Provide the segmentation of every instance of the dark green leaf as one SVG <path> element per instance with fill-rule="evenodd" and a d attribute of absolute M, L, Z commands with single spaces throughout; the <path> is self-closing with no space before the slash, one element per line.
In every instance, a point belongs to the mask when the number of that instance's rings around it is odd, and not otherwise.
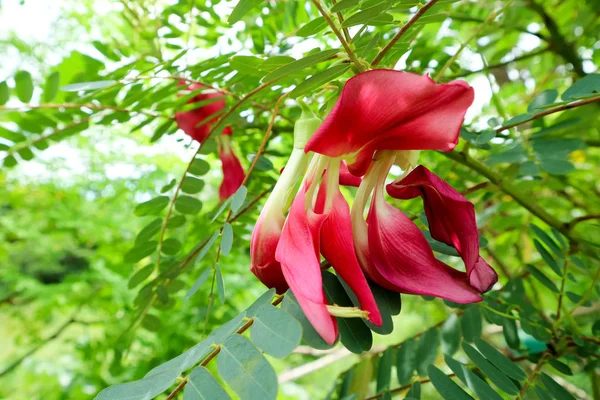
<path fill-rule="evenodd" d="M 462 347 L 466 354 L 481 371 L 486 376 L 500 389 L 508 394 L 515 395 L 519 392 L 519 390 L 513 381 L 481 355 L 480 353 L 467 343 L 463 343 Z"/>
<path fill-rule="evenodd" d="M 556 359 L 551 359 L 550 361 L 549 359 L 549 364 L 555 369 L 560 372 L 566 375 L 572 376 L 574 374 L 573 373 L 570 367 L 566 364 Z"/>
<path fill-rule="evenodd" d="M 515 363 L 501 353 L 488 343 L 480 339 L 476 339 L 475 343 L 478 349 L 489 361 L 506 375 L 509 377 L 519 381 L 525 380 L 527 376 L 523 370 Z"/>
<path fill-rule="evenodd" d="M 205 183 L 203 180 L 188 176 L 189 177 L 186 177 L 181 186 L 181 191 L 185 193 L 192 194 L 196 194 L 200 192 L 201 192 L 205 185 Z"/>
<path fill-rule="evenodd" d="M 266 353 L 274 357 L 283 358 L 289 355 L 299 345 L 302 334 L 302 328 L 296 320 L 286 312 L 268 304 L 259 309 L 255 317 L 255 320 L 251 330 L 251 339 L 253 343 Z"/>
<path fill-rule="evenodd" d="M 397 351 L 397 359 L 396 363 L 397 371 L 397 378 L 400 385 L 404 385 L 409 383 L 417 366 L 417 351 L 416 342 L 411 338 L 404 342 Z"/>
<path fill-rule="evenodd" d="M 154 264 L 150 264 L 146 266 L 137 271 L 130 279 L 128 283 L 128 289 L 132 289 L 137 286 L 145 280 L 151 275 L 155 268 Z"/>
<path fill-rule="evenodd" d="M 142 326 L 146 329 L 153 332 L 157 332 L 161 330 L 162 326 L 160 319 L 155 316 L 151 314 L 147 314 L 142 321 Z"/>
<path fill-rule="evenodd" d="M 479 307 L 475 306 L 469 306 L 465 311 L 461 318 L 461 325 L 463 336 L 465 341 L 469 342 L 473 342 L 477 338 L 481 337 L 482 327 L 482 318 L 481 313 Z"/>
<path fill-rule="evenodd" d="M 550 90 L 545 90 L 538 94 L 532 101 L 529 105 L 527 111 L 530 113 L 534 112 L 538 109 L 553 103 L 557 99 L 558 95 L 558 91 L 554 89 L 548 89 Z"/>
<path fill-rule="evenodd" d="M 555 284 L 545 275 L 539 270 L 533 266 L 531 265 L 527 265 L 526 267 L 527 269 L 532 275 L 534 277 L 541 283 L 553 292 L 558 293 L 559 291 Z"/>
<path fill-rule="evenodd" d="M 428 365 L 434 363 L 436 359 L 440 345 L 440 335 L 437 328 L 431 328 L 422 335 L 418 342 L 417 353 L 416 357 L 417 363 L 417 370 L 420 376 L 426 376 Z"/>
<path fill-rule="evenodd" d="M 441 336 L 442 349 L 445 354 L 451 355 L 455 353 L 458 349 L 460 345 L 461 334 L 461 330 L 460 321 L 456 314 L 452 314 L 444 323 L 440 328 Z"/>
<path fill-rule="evenodd" d="M 540 378 L 541 382 L 556 400 L 576 400 L 574 396 L 555 381 L 548 375 L 544 373 L 541 373 Z"/>
<path fill-rule="evenodd" d="M 569 88 L 562 94 L 561 99 L 565 101 L 569 101 L 599 93 L 600 93 L 600 74 L 589 74 L 584 77 L 578 80 Z"/>
<path fill-rule="evenodd" d="M 530 224 L 530 227 L 534 232 L 543 242 L 549 249 L 553 251 L 556 256 L 561 257 L 563 253 L 559 245 L 543 230 L 535 224 Z"/>
<path fill-rule="evenodd" d="M 148 241 L 146 242 L 142 242 L 135 245 L 135 247 L 130 250 L 125 254 L 124 259 L 125 262 L 134 263 L 139 261 L 146 257 L 147 257 L 154 253 L 158 244 L 156 241 Z"/>
<path fill-rule="evenodd" d="M 512 319 L 505 318 L 502 320 L 502 324 L 504 337 L 508 345 L 513 349 L 520 349 L 520 340 L 518 334 L 518 329 L 516 325 L 516 321 Z"/>
<path fill-rule="evenodd" d="M 540 386 L 535 386 L 535 391 L 539 398 L 539 400 L 552 400 L 552 396 L 544 389 Z"/>
<path fill-rule="evenodd" d="M 242 400 L 274 400 L 277 395 L 277 377 L 272 368 L 259 351 L 245 338 L 245 337 L 235 334 L 226 339 L 222 346 L 220 354 L 216 365 L 221 376 Z"/>
<path fill-rule="evenodd" d="M 205 160 L 198 158 L 196 158 L 191 165 L 188 172 L 193 175 L 200 176 L 205 175 L 210 169 L 210 165 Z"/>
<path fill-rule="evenodd" d="M 169 183 L 165 185 L 161 188 L 160 193 L 163 194 L 167 192 L 173 188 L 177 182 L 177 180 L 176 179 L 172 179 Z"/>
<path fill-rule="evenodd" d="M 557 262 L 543 245 L 536 239 L 534 239 L 534 245 L 536 249 L 546 263 L 558 276 L 562 276 L 562 271 Z"/>
<path fill-rule="evenodd" d="M 475 400 L 459 387 L 456 383 L 440 370 L 431 364 L 428 369 L 428 374 L 430 378 L 433 385 L 440 394 L 445 400 Z"/>
<path fill-rule="evenodd" d="M 269 82 L 300 71 L 309 66 L 319 63 L 328 59 L 332 57 L 338 53 L 338 50 L 324 50 L 310 55 L 285 65 L 268 74 L 262 81 L 265 82 Z"/>
<path fill-rule="evenodd" d="M 195 198 L 188 196 L 182 195 L 184 196 L 179 196 L 175 202 L 175 209 L 183 214 L 195 214 L 199 213 L 202 208 L 202 202 Z"/>
<path fill-rule="evenodd" d="M 170 238 L 163 241 L 161 251 L 163 254 L 170 255 L 174 255 L 178 253 L 181 248 L 181 244 L 178 239 L 172 238 Z"/>
<path fill-rule="evenodd" d="M 445 362 L 449 367 L 463 383 L 479 396 L 480 399 L 493 400 L 502 400 L 502 397 L 497 393 L 483 380 L 478 376 L 470 371 L 462 364 L 445 354 Z"/>
<path fill-rule="evenodd" d="M 203 366 L 198 366 L 192 371 L 188 377 L 188 382 L 185 388 L 183 400 L 229 400 L 230 397 L 208 370 Z"/>
<path fill-rule="evenodd" d="M 139 204 L 135 207 L 134 212 L 135 216 L 158 215 L 169 203 L 169 197 L 164 196 L 160 196 Z"/>
<path fill-rule="evenodd" d="M 174 229 L 182 226 L 185 224 L 186 220 L 185 216 L 181 215 L 175 215 L 170 218 L 166 226 L 169 229 Z"/>
<path fill-rule="evenodd" d="M 147 225 L 140 231 L 136 237 L 136 245 L 142 243 L 151 239 L 161 230 L 162 224 L 162 218 L 156 218 Z"/>
<path fill-rule="evenodd" d="M 34 88 L 31 75 L 28 71 L 18 71 L 14 77 L 16 86 L 16 90 L 17 96 L 20 101 L 24 103 L 28 103 L 31 99 L 33 94 Z"/>
<path fill-rule="evenodd" d="M 281 306 L 282 310 L 286 311 L 300 323 L 303 331 L 302 336 L 303 340 L 310 346 L 316 349 L 320 349 L 322 350 L 329 349 L 334 346 L 326 343 L 315 330 L 311 323 L 309 322 L 290 290 L 286 292 Z"/>
<path fill-rule="evenodd" d="M 296 98 L 305 95 L 305 94 L 317 89 L 336 78 L 342 75 L 350 69 L 350 64 L 340 64 L 332 67 L 326 70 L 316 74 L 312 76 L 298 85 L 290 94 L 290 98 Z"/>
<path fill-rule="evenodd" d="M 150 142 L 154 143 L 155 142 L 159 139 L 173 126 L 174 126 L 175 121 L 170 119 L 158 126 L 150 140 Z"/>
<path fill-rule="evenodd" d="M 179 372 L 175 370 L 166 370 L 161 372 L 140 380 L 135 381 L 112 386 L 103 390 L 96 396 L 94 400 L 146 400 L 154 398 L 169 388 L 179 376 Z"/>
<path fill-rule="evenodd" d="M 229 63 L 231 68 L 243 74 L 261 77 L 265 75 L 260 69 L 260 66 L 263 62 L 263 60 L 257 57 L 251 56 L 236 56 L 231 59 Z"/>
<path fill-rule="evenodd" d="M 388 347 L 382 354 L 379 360 L 377 372 L 377 383 L 376 392 L 379 393 L 385 390 L 388 390 L 390 386 L 391 376 L 391 372 L 393 361 L 393 347 Z"/>
<path fill-rule="evenodd" d="M 412 384 L 412 385 L 406 395 L 405 400 L 417 400 L 421 399 L 421 384 L 418 380 Z"/>

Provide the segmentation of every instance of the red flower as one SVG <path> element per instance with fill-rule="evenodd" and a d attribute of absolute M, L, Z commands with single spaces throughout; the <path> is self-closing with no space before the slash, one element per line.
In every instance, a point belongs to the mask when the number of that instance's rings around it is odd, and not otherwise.
<path fill-rule="evenodd" d="M 241 185 L 245 177 L 245 172 L 239 160 L 233 151 L 229 138 L 232 134 L 232 131 L 230 127 L 226 127 L 219 138 L 217 138 L 218 150 L 218 154 L 222 164 L 223 180 L 219 190 L 219 196 L 221 201 L 225 200 L 235 193 Z"/>
<path fill-rule="evenodd" d="M 218 118 L 218 113 L 225 108 L 225 101 L 222 93 L 212 91 L 198 94 L 188 101 L 188 104 L 202 102 L 205 104 L 190 111 L 176 112 L 175 119 L 178 126 L 181 129 L 188 135 L 202 144 L 210 132 L 211 126 Z M 197 91 L 205 88 L 201 85 L 195 83 L 188 86 L 186 90 L 193 91 Z M 210 115 L 216 115 L 211 120 Z"/>
<path fill-rule="evenodd" d="M 437 84 L 428 77 L 405 72 L 378 69 L 362 73 L 348 80 L 335 106 L 306 146 L 305 150 L 335 157 L 348 156 L 350 172 L 357 176 L 361 176 L 365 173 L 375 150 L 452 150 L 457 143 L 458 133 L 467 109 L 473 101 L 475 91 L 464 81 L 457 81 L 445 84 Z"/>

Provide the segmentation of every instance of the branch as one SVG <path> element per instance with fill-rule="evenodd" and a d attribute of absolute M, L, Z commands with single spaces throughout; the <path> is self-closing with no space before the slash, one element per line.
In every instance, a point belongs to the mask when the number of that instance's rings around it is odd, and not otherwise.
<path fill-rule="evenodd" d="M 490 65 L 481 69 L 473 71 L 465 71 L 448 77 L 449 80 L 452 80 L 463 77 L 478 73 L 486 72 L 486 71 L 490 70 L 504 67 L 513 63 L 528 59 L 544 53 L 551 49 L 548 47 L 544 47 L 534 51 L 518 56 L 508 61 L 498 63 Z"/>
<path fill-rule="evenodd" d="M 371 66 L 374 67 L 378 65 L 386 54 L 387 54 L 399 39 L 409 30 L 411 26 L 427 12 L 438 0 L 431 0 L 417 11 L 413 17 L 404 25 L 400 29 L 392 38 L 388 43 L 376 56 L 371 62 Z"/>
<path fill-rule="evenodd" d="M 600 214 L 590 214 L 588 215 L 587 215 L 576 218 L 569 222 L 565 224 L 565 227 L 570 230 L 577 224 L 581 222 L 587 221 L 589 220 L 600 219 Z"/>
<path fill-rule="evenodd" d="M 347 42 L 350 43 L 352 39 L 351 38 L 349 32 L 347 28 L 342 28 L 342 31 Z M 344 19 L 341 11 L 340 11 L 336 13 L 337 16 L 341 25 L 343 25 Z M 332 5 L 334 5 L 335 6 L 337 2 L 336 0 L 332 0 Z"/>
<path fill-rule="evenodd" d="M 312 0 L 312 1 L 334 33 L 344 48 L 350 59 L 354 63 L 356 67 L 359 72 L 363 72 L 365 69 L 363 65 L 359 61 L 342 34 L 328 14 L 324 9 L 319 0 Z"/>
<path fill-rule="evenodd" d="M 465 14 L 459 14 L 449 13 L 448 17 L 454 20 L 464 22 L 471 22 L 483 24 L 486 20 L 479 18 L 475 17 Z M 532 32 L 528 30 L 524 27 L 507 27 L 501 24 L 497 24 L 496 27 L 503 28 L 512 29 L 519 32 L 524 33 L 535 36 L 544 41 L 549 41 L 549 39 L 544 35 L 540 33 L 536 32 Z"/>
<path fill-rule="evenodd" d="M 528 389 L 530 385 L 540 371 L 545 361 L 548 356 L 548 352 L 544 352 L 544 353 L 536 365 L 531 375 L 529 375 L 527 379 L 517 397 L 517 399 L 521 399 L 524 396 Z"/>
<path fill-rule="evenodd" d="M 511 124 L 505 125 L 495 130 L 497 134 L 498 133 L 526 123 L 536 119 L 538 119 L 551 114 L 562 111 L 582 106 L 598 102 L 600 102 L 600 96 L 592 97 L 587 99 L 581 100 L 576 101 L 548 109 L 544 111 L 534 114 L 530 117 L 525 120 L 519 121 Z"/>

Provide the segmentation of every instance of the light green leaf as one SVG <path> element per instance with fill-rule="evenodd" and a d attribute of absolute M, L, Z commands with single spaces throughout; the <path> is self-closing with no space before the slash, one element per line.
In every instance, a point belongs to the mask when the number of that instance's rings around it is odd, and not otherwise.
<path fill-rule="evenodd" d="M 296 32 L 296 36 L 303 37 L 307 37 L 311 36 L 320 32 L 327 27 L 327 22 L 322 16 L 317 18 L 313 19 L 304 25 Z"/>
<path fill-rule="evenodd" d="M 359 0 L 341 0 L 336 4 L 331 7 L 331 12 L 338 12 L 355 6 L 361 1 Z"/>
<path fill-rule="evenodd" d="M 207 161 L 204 160 L 200 158 L 196 158 L 191 165 L 188 172 L 193 175 L 200 176 L 204 175 L 210 170 L 210 166 Z"/>
<path fill-rule="evenodd" d="M 31 99 L 33 94 L 34 88 L 31 75 L 28 71 L 18 71 L 14 77 L 16 86 L 16 90 L 17 96 L 20 101 L 24 103 L 28 103 Z"/>
<path fill-rule="evenodd" d="M 240 186 L 237 191 L 236 191 L 232 197 L 231 204 L 231 210 L 233 214 L 235 214 L 243 204 L 247 195 L 248 189 L 244 186 Z"/>
<path fill-rule="evenodd" d="M 259 351 L 245 338 L 245 337 L 235 334 L 226 339 L 222 346 L 220 354 L 216 365 L 221 376 L 242 400 L 276 400 L 278 385 L 277 382 L 277 377 L 273 369 Z"/>
<path fill-rule="evenodd" d="M 240 0 L 235 7 L 229 17 L 228 22 L 231 26 L 240 20 L 252 9 L 256 7 L 261 4 L 264 0 Z"/>
<path fill-rule="evenodd" d="M 232 248 L 233 240 L 233 231 L 231 226 L 229 223 L 225 223 L 223 227 L 221 242 L 221 256 L 225 256 L 229 254 Z"/>
<path fill-rule="evenodd" d="M 113 85 L 118 82 L 114 80 L 106 80 L 104 81 L 96 81 L 84 82 L 66 85 L 61 88 L 62 91 L 71 92 L 96 90 L 108 87 Z"/>
<path fill-rule="evenodd" d="M 149 377 L 136 381 L 120 384 L 109 387 L 103 390 L 96 396 L 94 400 L 146 400 L 154 398 L 169 388 L 179 376 L 179 372 L 175 370 L 166 370 Z"/>
<path fill-rule="evenodd" d="M 204 366 L 197 366 L 190 374 L 188 378 L 188 382 L 185 388 L 183 400 L 230 400 L 231 398 L 218 382 Z"/>
<path fill-rule="evenodd" d="M 299 345 L 302 334 L 302 327 L 295 319 L 286 312 L 268 304 L 259 309 L 255 317 L 255 320 L 251 330 L 251 339 L 253 343 L 266 353 L 277 358 L 283 358 L 289 355 Z"/>
<path fill-rule="evenodd" d="M 7 103 L 10 97 L 9 89 L 7 84 L 5 81 L 1 81 L 3 82 L 0 82 L 0 105 L 3 105 Z"/>
<path fill-rule="evenodd" d="M 60 73 L 57 71 L 49 75 L 47 79 L 45 84 L 42 98 L 44 102 L 51 102 L 55 98 L 57 94 L 59 89 L 60 79 Z"/>
<path fill-rule="evenodd" d="M 290 94 L 290 98 L 296 98 L 308 93 L 317 89 L 336 78 L 342 75 L 350 69 L 350 64 L 341 64 L 332 67 L 326 70 L 316 74 L 312 76 L 298 85 Z"/>
<path fill-rule="evenodd" d="M 187 176 L 183 182 L 181 187 L 181 191 L 185 193 L 192 194 L 196 194 L 200 192 L 201 192 L 205 185 L 205 183 L 203 180 L 189 176 Z"/>
<path fill-rule="evenodd" d="M 375 19 L 385 12 L 389 8 L 389 4 L 387 2 L 383 2 L 369 8 L 362 10 L 357 13 L 350 16 L 342 23 L 342 27 L 350 27 L 361 24 L 366 24 L 370 21 Z"/>
<path fill-rule="evenodd" d="M 158 215 L 169 203 L 169 197 L 165 196 L 159 196 L 150 200 L 139 204 L 135 207 L 134 212 L 135 216 Z"/>

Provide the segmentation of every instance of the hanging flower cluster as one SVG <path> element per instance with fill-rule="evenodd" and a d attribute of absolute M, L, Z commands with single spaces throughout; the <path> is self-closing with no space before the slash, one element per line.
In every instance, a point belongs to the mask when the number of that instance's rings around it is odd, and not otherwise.
<path fill-rule="evenodd" d="M 204 90 L 189 100 L 188 104 L 196 104 L 197 107 L 188 111 L 176 112 L 175 117 L 178 127 L 193 139 L 203 144 L 211 131 L 211 127 L 218 119 L 218 115 L 225 107 L 225 100 L 223 94 L 215 91 L 206 91 L 202 85 L 194 83 L 186 87 L 190 92 Z M 238 158 L 233 151 L 230 138 L 233 132 L 228 125 L 216 139 L 218 150 L 218 155 L 221 162 L 223 174 L 223 180 L 219 190 L 219 196 L 222 201 L 234 194 L 241 185 L 245 176 L 244 170 Z"/>
<path fill-rule="evenodd" d="M 276 288 L 279 294 L 290 288 L 310 322 L 327 343 L 334 343 L 338 335 L 335 316 L 342 313 L 326 303 L 321 276 L 321 254 L 358 297 L 363 317 L 380 326 L 382 319 L 366 278 L 392 291 L 438 297 L 459 303 L 480 302 L 482 293 L 490 289 L 497 280 L 496 272 L 479 256 L 479 241 L 473 204 L 425 167 L 417 165 L 419 150 L 450 151 L 455 147 L 464 116 L 474 97 L 474 91 L 466 82 L 458 81 L 438 85 L 427 76 L 389 70 L 374 70 L 359 74 L 347 81 L 335 106 L 322 123 L 306 106 L 295 128 L 294 149 L 282 174 L 262 211 L 254 230 L 251 245 L 251 270 L 266 286 Z M 392 197 L 399 199 L 422 198 L 432 237 L 455 248 L 465 263 L 465 273 L 454 269 L 436 258 L 421 230 L 401 211 L 385 201 L 385 191 Z M 339 184 L 358 186 L 351 209 L 340 191 Z M 403 174 L 387 186 L 386 179 L 393 164 L 402 168 Z"/>

